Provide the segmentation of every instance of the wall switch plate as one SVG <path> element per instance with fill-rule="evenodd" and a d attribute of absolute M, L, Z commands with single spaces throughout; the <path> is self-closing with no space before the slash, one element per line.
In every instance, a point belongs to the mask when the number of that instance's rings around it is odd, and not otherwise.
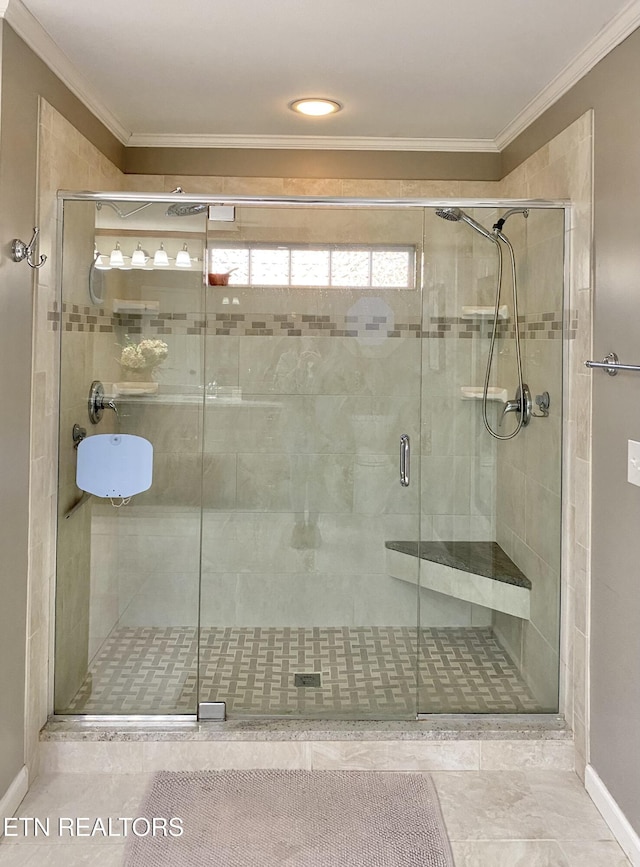
<path fill-rule="evenodd" d="M 640 442 L 628 440 L 628 482 L 635 485 L 640 486 Z"/>

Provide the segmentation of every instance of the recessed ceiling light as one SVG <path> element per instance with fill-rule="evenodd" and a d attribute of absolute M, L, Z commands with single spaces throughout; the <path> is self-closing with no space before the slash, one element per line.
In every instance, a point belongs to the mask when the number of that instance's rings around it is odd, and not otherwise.
<path fill-rule="evenodd" d="M 327 115 L 338 112 L 342 109 L 342 105 L 336 101 L 323 98 L 303 98 L 292 102 L 288 105 L 292 110 L 305 115 L 317 117 Z"/>

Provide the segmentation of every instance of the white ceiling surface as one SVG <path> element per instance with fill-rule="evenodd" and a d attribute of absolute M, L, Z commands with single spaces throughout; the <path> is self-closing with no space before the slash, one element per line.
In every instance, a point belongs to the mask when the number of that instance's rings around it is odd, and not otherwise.
<path fill-rule="evenodd" d="M 177 0 L 106 0 L 98 5 L 82 0 L 23 0 L 27 8 L 88 82 L 94 92 L 126 129 L 137 135 L 210 135 L 384 137 L 470 139 L 493 139 L 628 5 L 628 0 L 421 0 Z M 327 119 L 298 117 L 286 107 L 291 100 L 308 95 L 329 97 L 344 103 L 344 111 Z"/>

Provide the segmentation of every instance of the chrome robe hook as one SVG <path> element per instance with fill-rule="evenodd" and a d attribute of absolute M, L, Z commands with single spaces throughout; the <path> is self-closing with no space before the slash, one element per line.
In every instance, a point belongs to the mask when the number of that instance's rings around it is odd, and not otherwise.
<path fill-rule="evenodd" d="M 20 262 L 26 259 L 28 265 L 32 268 L 36 269 L 42 267 L 47 260 L 47 255 L 41 255 L 37 264 L 32 261 L 35 251 L 35 246 L 39 232 L 39 228 L 34 226 L 32 240 L 27 245 L 19 239 L 14 239 L 12 243 L 12 257 L 14 262 Z"/>

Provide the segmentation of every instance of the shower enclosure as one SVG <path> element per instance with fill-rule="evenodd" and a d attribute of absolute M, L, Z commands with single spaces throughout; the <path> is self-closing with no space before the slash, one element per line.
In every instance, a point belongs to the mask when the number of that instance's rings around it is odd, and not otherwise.
<path fill-rule="evenodd" d="M 55 667 L 56 714 L 250 716 L 370 719 L 414 718 L 424 714 L 513 714 L 558 712 L 562 421 L 564 208 L 558 203 L 212 199 L 181 195 L 61 193 L 61 300 L 49 318 L 61 337 L 59 479 Z M 93 434 L 138 435 L 154 445 L 152 487 L 128 501 L 85 495 L 75 484 L 78 443 Z M 495 304 L 498 259 L 492 225 L 515 205 L 520 207 L 501 228 L 515 251 L 519 315 L 514 317 L 511 270 L 505 266 L 499 303 Z M 482 423 L 483 386 L 493 332 L 495 343 L 485 407 L 491 428 L 505 435 L 522 426 L 512 440 L 496 441 Z M 522 425 L 515 333 L 520 335 L 522 376 L 531 394 L 531 418 Z M 439 220 L 436 210 L 457 205 L 485 232 L 475 231 L 468 221 Z"/>

